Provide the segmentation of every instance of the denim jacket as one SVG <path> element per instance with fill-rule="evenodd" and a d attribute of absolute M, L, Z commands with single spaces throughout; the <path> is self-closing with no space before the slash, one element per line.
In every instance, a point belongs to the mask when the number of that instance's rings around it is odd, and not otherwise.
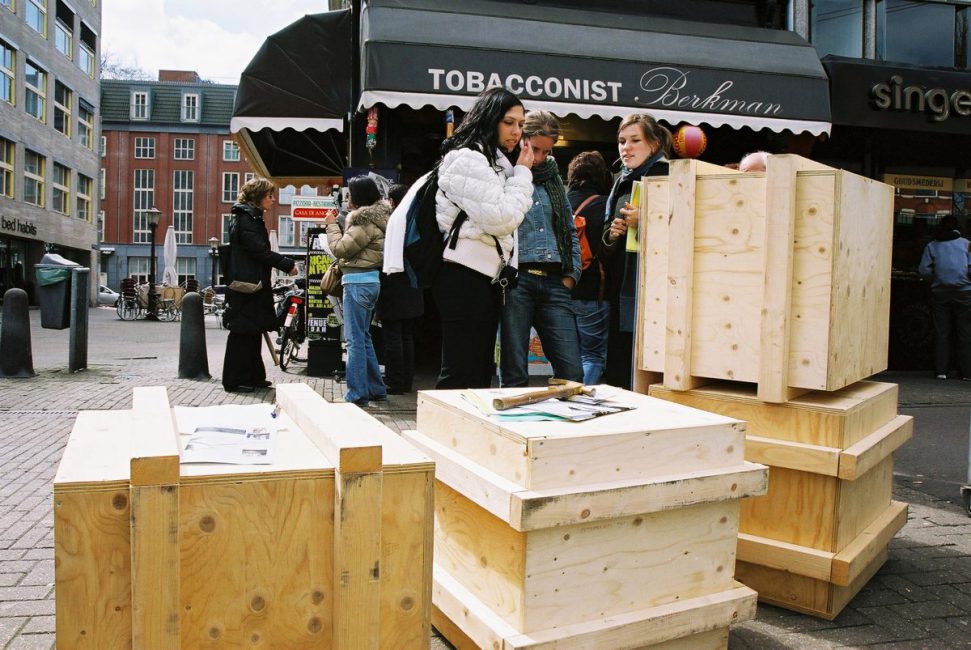
<path fill-rule="evenodd" d="M 561 263 L 556 237 L 552 227 L 552 205 L 548 194 L 543 186 L 533 185 L 533 203 L 519 228 L 518 238 L 520 249 L 518 254 L 519 264 L 528 263 Z M 572 234 L 573 271 L 568 275 L 578 282 L 581 273 L 581 268 L 579 242 L 571 216 L 568 223 Z"/>

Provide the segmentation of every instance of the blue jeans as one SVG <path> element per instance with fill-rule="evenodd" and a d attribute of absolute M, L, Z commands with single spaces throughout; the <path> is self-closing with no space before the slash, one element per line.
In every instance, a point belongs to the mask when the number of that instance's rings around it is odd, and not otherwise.
<path fill-rule="evenodd" d="M 582 300 L 574 299 L 572 303 L 576 318 L 576 324 L 580 348 L 580 357 L 583 370 L 583 384 L 588 385 L 595 385 L 600 383 L 605 367 L 607 355 L 609 316 L 609 303 L 592 300 Z"/>
<path fill-rule="evenodd" d="M 345 331 L 348 355 L 346 375 L 347 390 L 344 396 L 345 401 L 364 405 L 370 400 L 384 399 L 387 394 L 381 375 L 369 328 L 380 291 L 380 283 L 352 283 L 343 285 L 343 300 Z"/>
<path fill-rule="evenodd" d="M 500 382 L 502 386 L 526 386 L 528 382 L 528 350 L 531 326 L 536 328 L 545 355 L 551 363 L 555 377 L 580 382 L 583 377 L 575 316 L 573 312 L 570 290 L 565 287 L 559 275 L 540 276 L 520 271 L 519 281 L 515 289 L 506 292 L 506 303 L 503 308 L 501 318 Z"/>

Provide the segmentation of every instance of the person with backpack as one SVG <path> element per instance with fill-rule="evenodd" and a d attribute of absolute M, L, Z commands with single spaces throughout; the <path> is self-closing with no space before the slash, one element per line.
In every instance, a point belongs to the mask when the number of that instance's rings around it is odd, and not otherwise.
<path fill-rule="evenodd" d="M 390 208 L 383 200 L 374 179 L 364 176 L 357 176 L 349 180 L 349 211 L 343 233 L 334 215 L 329 216 L 324 220 L 327 240 L 342 272 L 344 332 L 347 345 L 346 390 L 343 400 L 364 407 L 371 401 L 387 400 L 387 391 L 382 378 L 370 332 L 370 326 L 380 292 L 380 271 L 382 264 L 385 234 Z"/>
<path fill-rule="evenodd" d="M 612 178 L 606 161 L 600 151 L 587 151 L 579 154 L 570 162 L 567 174 L 568 199 L 574 210 L 574 221 L 580 242 L 581 256 L 581 276 L 572 292 L 572 304 L 575 315 L 580 348 L 580 358 L 583 371 L 583 383 L 587 385 L 599 384 L 606 365 L 610 308 L 605 296 L 606 284 L 604 263 L 601 257 L 602 239 L 605 223 L 605 208 L 612 183 Z"/>
<path fill-rule="evenodd" d="M 518 229 L 518 282 L 507 294 L 501 317 L 500 342 L 500 378 L 502 387 L 528 386 L 528 357 L 531 328 L 535 328 L 545 355 L 551 364 L 556 378 L 580 382 L 583 378 L 575 316 L 572 307 L 571 292 L 581 275 L 581 260 L 579 244 L 572 212 L 556 162 L 550 154 L 559 135 L 559 125 L 555 116 L 546 111 L 529 111 L 526 116 L 523 128 L 524 142 L 533 151 L 532 184 L 532 205 Z"/>
<path fill-rule="evenodd" d="M 264 220 L 264 213 L 273 206 L 275 187 L 268 179 L 257 177 L 245 183 L 240 190 L 236 204 L 232 208 L 228 254 L 221 255 L 227 262 L 227 307 L 223 316 L 223 323 L 229 331 L 223 364 L 222 385 L 227 392 L 249 393 L 255 390 L 270 387 L 262 357 L 263 333 L 278 328 L 271 287 L 271 269 L 275 268 L 293 275 L 297 274 L 296 261 L 271 250 L 269 237 Z"/>
<path fill-rule="evenodd" d="M 931 283 L 932 315 L 935 332 L 934 359 L 935 375 L 937 379 L 947 379 L 951 357 L 951 331 L 955 331 L 957 335 L 959 369 L 961 378 L 971 382 L 971 275 L 971 256 L 969 240 L 961 236 L 956 218 L 952 215 L 946 215 L 941 219 L 935 240 L 928 243 L 924 250 L 918 270 L 922 278 Z"/>
<path fill-rule="evenodd" d="M 435 216 L 440 233 L 449 240 L 441 256 L 441 263 L 432 283 L 432 293 L 440 315 L 442 335 L 442 366 L 436 387 L 440 389 L 489 388 L 495 371 L 494 352 L 503 292 L 499 280 L 514 263 L 515 234 L 532 203 L 532 177 L 533 149 L 520 145 L 525 112 L 519 97 L 502 88 L 492 88 L 480 94 L 453 134 L 442 143 L 442 157 L 437 169 L 437 190 L 435 194 Z"/>
<path fill-rule="evenodd" d="M 606 261 L 607 295 L 610 306 L 607 361 L 604 376 L 605 383 L 627 389 L 632 388 L 636 299 L 638 279 L 638 251 L 626 251 L 627 228 L 637 228 L 641 206 L 630 204 L 633 182 L 647 176 L 667 176 L 668 162 L 666 156 L 671 154 L 672 134 L 649 114 L 635 113 L 623 119 L 618 129 L 617 144 L 622 166 L 621 173 L 616 179 L 608 197 L 605 214 L 609 224 L 602 237 L 603 254 Z"/>

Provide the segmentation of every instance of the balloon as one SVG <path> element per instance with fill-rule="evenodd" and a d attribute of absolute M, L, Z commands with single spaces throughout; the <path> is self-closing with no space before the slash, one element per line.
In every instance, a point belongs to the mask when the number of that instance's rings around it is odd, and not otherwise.
<path fill-rule="evenodd" d="M 677 129 L 673 138 L 673 148 L 675 153 L 682 158 L 695 158 L 701 155 L 705 150 L 707 143 L 707 138 L 704 132 L 700 127 L 691 125 L 684 125 Z"/>

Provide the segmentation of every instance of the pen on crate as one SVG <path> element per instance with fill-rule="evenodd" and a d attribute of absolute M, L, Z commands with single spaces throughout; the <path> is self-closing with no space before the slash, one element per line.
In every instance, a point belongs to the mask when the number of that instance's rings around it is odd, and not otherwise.
<path fill-rule="evenodd" d="M 271 417 L 275 419 L 278 415 L 280 407 L 279 404 L 275 404 L 273 409 L 271 411 Z"/>

